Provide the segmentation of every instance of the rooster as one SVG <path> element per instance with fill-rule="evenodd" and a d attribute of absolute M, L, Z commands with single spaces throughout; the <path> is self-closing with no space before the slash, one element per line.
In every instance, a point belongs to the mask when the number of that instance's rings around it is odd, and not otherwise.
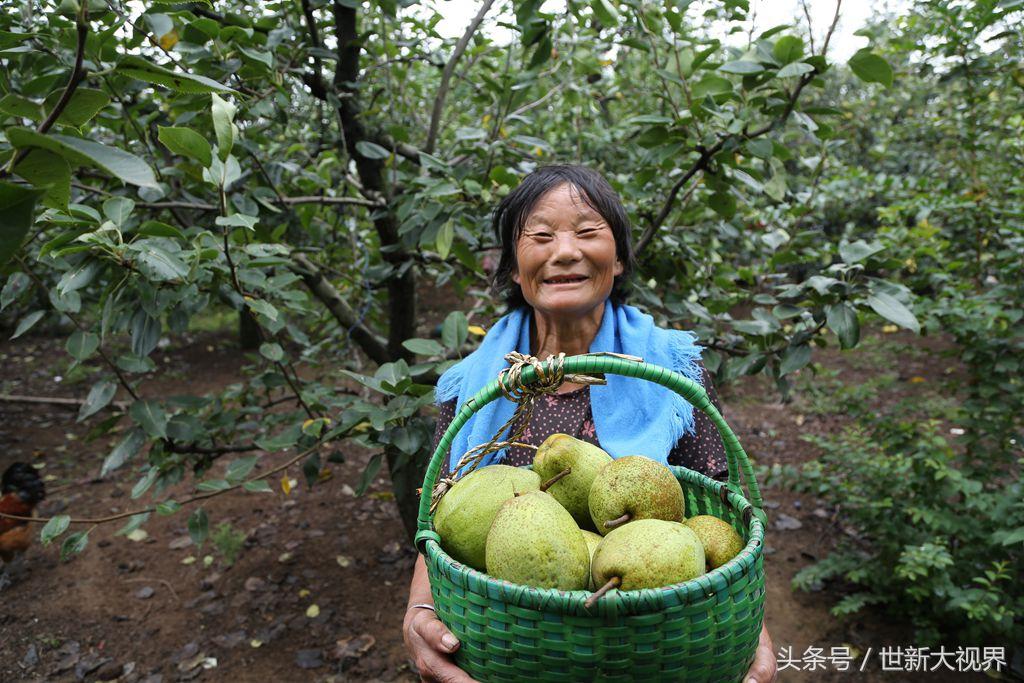
<path fill-rule="evenodd" d="M 45 487 L 35 468 L 25 463 L 15 462 L 5 470 L 0 481 L 0 513 L 25 517 L 34 516 L 35 507 L 45 498 Z M 27 521 L 0 517 L 0 555 L 4 568 L 0 576 L 0 591 L 11 582 L 7 572 L 12 566 L 12 560 L 18 557 L 29 547 L 32 537 L 32 531 Z"/>

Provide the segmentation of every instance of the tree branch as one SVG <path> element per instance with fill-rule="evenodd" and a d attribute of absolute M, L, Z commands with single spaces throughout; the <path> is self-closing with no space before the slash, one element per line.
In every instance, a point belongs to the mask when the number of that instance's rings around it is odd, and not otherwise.
<path fill-rule="evenodd" d="M 351 331 L 351 336 L 367 356 L 379 365 L 393 361 L 386 342 L 362 323 L 356 313 L 329 281 L 324 276 L 317 266 L 302 253 L 293 252 L 291 256 L 294 265 L 291 269 L 302 278 L 309 289 L 327 308 L 340 324 Z"/>
<path fill-rule="evenodd" d="M 77 31 L 77 38 L 75 62 L 70 78 L 63 91 L 60 98 L 45 120 L 38 126 L 36 133 L 45 134 L 57 121 L 69 103 L 80 82 L 85 78 L 86 70 L 83 65 L 86 40 L 89 29 L 88 18 L 88 2 L 81 6 L 76 25 Z M 29 152 L 31 148 L 20 148 L 6 167 L 0 171 L 0 177 L 4 177 L 10 174 Z"/>
<path fill-rule="evenodd" d="M 436 94 L 426 143 L 424 151 L 429 154 L 433 153 L 445 100 L 449 90 L 451 76 L 459 60 L 464 53 L 470 41 L 493 4 L 495 0 L 484 0 L 479 11 L 464 31 L 443 71 L 441 81 Z"/>
<path fill-rule="evenodd" d="M 281 197 L 279 202 L 287 206 L 302 204 L 347 205 L 363 206 L 373 208 L 380 208 L 385 205 L 381 202 L 351 197 L 303 196 L 295 197 Z M 179 209 L 209 211 L 219 211 L 219 207 L 212 204 L 197 202 L 169 201 L 167 202 L 137 202 L 136 206 L 143 208 L 156 209 Z"/>

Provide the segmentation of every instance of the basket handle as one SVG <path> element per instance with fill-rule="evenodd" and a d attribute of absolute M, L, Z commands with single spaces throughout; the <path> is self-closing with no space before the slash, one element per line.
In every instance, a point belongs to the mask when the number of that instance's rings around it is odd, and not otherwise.
<path fill-rule="evenodd" d="M 740 496 L 744 495 L 740 477 L 741 473 L 749 493 L 748 498 L 753 506 L 755 515 L 765 522 L 762 499 L 751 464 L 737 437 L 700 384 L 676 372 L 660 366 L 616 356 L 583 354 L 564 358 L 562 371 L 566 374 L 612 374 L 634 377 L 662 385 L 678 394 L 709 417 L 718 430 L 726 454 L 729 476 L 727 487 Z M 441 464 L 455 436 L 470 417 L 484 406 L 505 395 L 497 377 L 463 404 L 439 441 L 428 465 L 421 494 L 416 542 L 421 551 L 425 553 L 425 544 L 428 539 L 438 540 L 437 534 L 432 530 L 431 495 L 441 469 Z M 527 365 L 522 371 L 521 380 L 524 385 L 534 382 L 538 379 L 536 368 Z M 550 373 L 558 359 L 550 358 L 541 365 L 547 364 Z"/>

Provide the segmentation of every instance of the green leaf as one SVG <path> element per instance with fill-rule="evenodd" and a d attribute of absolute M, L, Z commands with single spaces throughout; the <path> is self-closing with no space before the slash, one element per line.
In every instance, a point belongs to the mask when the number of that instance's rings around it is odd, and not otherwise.
<path fill-rule="evenodd" d="M 163 144 L 173 153 L 191 158 L 198 162 L 205 167 L 209 167 L 212 162 L 212 148 L 208 140 L 198 133 L 191 129 L 183 127 L 167 127 L 159 126 L 158 131 L 158 139 Z"/>
<path fill-rule="evenodd" d="M 125 197 L 114 197 L 104 201 L 102 206 L 104 215 L 118 227 L 122 227 L 134 209 L 135 205 L 134 201 Z"/>
<path fill-rule="evenodd" d="M 225 474 L 225 478 L 230 481 L 235 482 L 243 479 L 249 475 L 259 460 L 261 456 L 255 455 L 237 459 L 229 465 Z"/>
<path fill-rule="evenodd" d="M 144 512 L 138 514 L 132 515 L 129 519 L 115 534 L 115 536 L 126 536 L 138 529 L 149 519 L 151 512 Z"/>
<path fill-rule="evenodd" d="M 71 517 L 68 515 L 58 515 L 49 520 L 40 531 L 40 540 L 43 545 L 48 545 L 56 538 L 62 534 L 69 528 Z"/>
<path fill-rule="evenodd" d="M 14 170 L 15 174 L 25 179 L 35 187 L 44 191 L 42 202 L 46 206 L 63 210 L 67 209 L 70 198 L 71 169 L 69 163 L 61 156 L 53 152 L 42 149 L 32 149 L 18 164 Z"/>
<path fill-rule="evenodd" d="M 773 156 L 774 148 L 773 143 L 769 139 L 760 138 L 748 140 L 745 145 L 747 151 L 753 156 L 763 159 L 769 159 Z"/>
<path fill-rule="evenodd" d="M 137 423 L 152 437 L 159 438 L 167 438 L 167 415 L 158 402 L 153 400 L 141 399 L 134 402 L 129 411 L 130 416 Z"/>
<path fill-rule="evenodd" d="M 192 512 L 188 519 L 187 523 L 189 534 L 193 542 L 197 547 L 201 547 L 204 542 L 208 537 L 209 527 L 208 517 L 202 508 L 198 508 Z"/>
<path fill-rule="evenodd" d="M 759 73 L 764 71 L 764 67 L 756 62 L 744 60 L 738 60 L 726 63 L 719 67 L 718 71 L 727 73 L 745 75 Z"/>
<path fill-rule="evenodd" d="M 385 148 L 375 143 L 367 141 L 358 141 L 356 144 L 356 151 L 362 156 L 369 159 L 387 159 L 392 153 Z"/>
<path fill-rule="evenodd" d="M 15 339 L 19 337 L 30 329 L 45 315 L 45 311 L 41 310 L 37 310 L 29 314 L 20 320 L 15 330 L 10 339 Z"/>
<path fill-rule="evenodd" d="M 69 338 L 66 344 L 66 349 L 71 356 L 79 361 L 83 361 L 90 357 L 99 348 L 99 338 L 95 333 L 76 330 Z"/>
<path fill-rule="evenodd" d="M 794 62 L 789 64 L 788 64 L 778 71 L 777 77 L 782 78 L 801 76 L 814 70 L 813 66 L 804 62 Z"/>
<path fill-rule="evenodd" d="M 1024 542 L 1024 527 L 1020 527 L 1007 535 L 1000 543 L 1005 546 L 1012 545 L 1017 543 Z"/>
<path fill-rule="evenodd" d="M 848 65 L 857 77 L 866 82 L 876 82 L 888 87 L 892 86 L 894 75 L 891 66 L 881 57 L 873 53 L 870 48 L 863 48 L 854 54 L 848 61 Z"/>
<path fill-rule="evenodd" d="M 273 491 L 269 484 L 264 480 L 257 480 L 255 481 L 248 482 L 243 485 L 244 490 L 256 493 L 272 493 Z"/>
<path fill-rule="evenodd" d="M 271 321 L 276 321 L 278 317 L 278 311 L 273 305 L 266 301 L 261 299 L 255 299 L 250 297 L 246 297 L 245 302 L 251 310 L 264 316 Z"/>
<path fill-rule="evenodd" d="M 786 65 L 799 59 L 803 56 L 804 48 L 803 40 L 795 36 L 781 36 L 775 43 L 773 47 L 773 55 L 780 64 Z"/>
<path fill-rule="evenodd" d="M 27 118 L 37 123 L 42 121 L 45 117 L 41 106 L 37 103 L 14 93 L 9 93 L 0 100 L 0 113 L 6 114 L 18 118 Z"/>
<path fill-rule="evenodd" d="M 617 8 L 608 0 L 592 0 L 591 5 L 595 15 L 606 29 L 615 27 L 618 23 L 619 14 Z"/>
<path fill-rule="evenodd" d="M 185 234 L 180 228 L 159 221 L 151 220 L 147 220 L 138 227 L 134 232 L 139 236 L 168 237 L 184 241 L 188 239 Z"/>
<path fill-rule="evenodd" d="M 729 190 L 714 192 L 708 199 L 708 205 L 718 214 L 726 219 L 730 219 L 736 214 L 736 198 Z"/>
<path fill-rule="evenodd" d="M 434 356 L 443 354 L 446 348 L 433 339 L 428 339 L 414 338 L 403 341 L 403 347 L 415 354 L 426 356 Z"/>
<path fill-rule="evenodd" d="M 136 483 L 131 492 L 130 497 L 133 499 L 137 499 L 149 489 L 159 476 L 159 468 L 155 466 L 150 466 L 145 475 Z"/>
<path fill-rule="evenodd" d="M 855 347 L 859 341 L 860 331 L 858 318 L 855 309 L 845 302 L 828 306 L 826 314 L 828 327 L 839 337 L 842 350 Z"/>
<path fill-rule="evenodd" d="M 68 536 L 62 544 L 60 553 L 61 561 L 65 561 L 72 555 L 81 553 L 87 547 L 88 541 L 88 530 L 81 532 L 76 532 Z"/>
<path fill-rule="evenodd" d="M 135 56 L 125 56 L 116 67 L 116 72 L 153 84 L 162 85 L 178 92 L 194 94 L 199 93 L 236 92 L 235 90 L 203 76 L 181 73 L 156 65 L 141 57 Z"/>
<path fill-rule="evenodd" d="M 175 513 L 181 509 L 181 505 L 175 501 L 169 499 L 168 501 L 164 501 L 156 505 L 156 511 L 158 515 L 167 516 Z"/>
<path fill-rule="evenodd" d="M 787 375 L 800 369 L 807 365 L 811 358 L 812 352 L 809 344 L 799 344 L 801 345 L 788 347 L 781 357 L 779 372 L 780 377 Z"/>
<path fill-rule="evenodd" d="M 215 225 L 230 227 L 241 227 L 250 230 L 254 230 L 254 227 L 258 221 L 258 217 L 239 213 L 235 213 L 228 216 L 218 216 L 215 220 Z"/>
<path fill-rule="evenodd" d="M 28 289 L 31 284 L 31 280 L 28 275 L 19 271 L 11 274 L 8 278 L 0 294 L 0 312 L 19 298 Z"/>
<path fill-rule="evenodd" d="M 81 407 L 78 415 L 77 422 L 81 422 L 105 407 L 110 403 L 116 393 L 118 385 L 114 382 L 107 380 L 100 380 L 93 385 Z"/>
<path fill-rule="evenodd" d="M 225 162 L 233 147 L 237 133 L 237 128 L 233 122 L 236 109 L 234 105 L 214 93 L 211 94 L 212 102 L 212 115 L 218 149 L 218 156 L 221 162 Z"/>
<path fill-rule="evenodd" d="M 436 237 L 436 249 L 440 258 L 443 260 L 448 258 L 454 237 L 454 225 L 452 220 L 448 220 L 443 224 Z"/>
<path fill-rule="evenodd" d="M 45 149 L 60 155 L 73 164 L 93 166 L 103 170 L 126 183 L 142 187 L 158 187 L 153 171 L 147 163 L 140 158 L 123 150 L 86 139 L 54 134 L 42 135 L 26 128 L 12 127 L 7 130 L 8 140 L 17 148 L 38 148 Z"/>
<path fill-rule="evenodd" d="M 25 236 L 34 221 L 35 204 L 44 193 L 42 191 L 0 181 L 0 266 L 6 263 L 20 248 Z M 12 129 L 7 129 L 9 134 Z"/>
<path fill-rule="evenodd" d="M 372 483 L 380 469 L 383 462 L 383 452 L 376 452 L 371 457 L 361 475 L 355 490 L 357 496 L 362 496 Z"/>
<path fill-rule="evenodd" d="M 139 308 L 133 316 L 131 323 L 131 348 L 134 355 L 140 358 L 144 358 L 149 355 L 156 346 L 159 340 L 161 332 L 161 324 L 159 320 L 150 316 L 145 310 Z"/>
<path fill-rule="evenodd" d="M 186 278 L 189 272 L 188 266 L 176 256 L 157 244 L 155 240 L 143 239 L 129 245 L 129 249 L 136 254 L 135 261 L 138 265 L 141 272 L 148 278 L 153 281 L 159 282 Z"/>
<path fill-rule="evenodd" d="M 468 321 L 464 313 L 460 311 L 452 311 L 446 318 L 442 326 L 442 341 L 445 347 L 456 351 L 460 349 L 465 342 L 468 336 Z"/>
<path fill-rule="evenodd" d="M 277 362 L 281 361 L 284 357 L 284 353 L 282 347 L 276 343 L 265 342 L 259 347 L 260 354 L 269 360 Z"/>
<path fill-rule="evenodd" d="M 867 299 L 869 306 L 879 315 L 893 323 L 917 333 L 920 333 L 920 324 L 912 312 L 902 303 L 890 295 L 883 292 L 874 292 Z"/>
<path fill-rule="evenodd" d="M 70 100 L 57 119 L 57 123 L 71 126 L 75 128 L 80 128 L 89 121 L 110 102 L 109 96 L 103 91 L 89 88 L 77 87 L 72 95 Z M 46 98 L 43 105 L 48 114 L 53 110 L 63 93 L 59 89 Z"/>
<path fill-rule="evenodd" d="M 231 488 L 231 484 L 227 481 L 223 479 L 216 479 L 201 482 L 196 486 L 197 490 L 204 492 L 221 491 Z"/>
<path fill-rule="evenodd" d="M 840 245 L 839 250 L 840 256 L 846 264 L 851 264 L 856 263 L 874 254 L 884 250 L 886 248 L 879 242 L 868 243 L 862 240 L 857 241 Z"/>

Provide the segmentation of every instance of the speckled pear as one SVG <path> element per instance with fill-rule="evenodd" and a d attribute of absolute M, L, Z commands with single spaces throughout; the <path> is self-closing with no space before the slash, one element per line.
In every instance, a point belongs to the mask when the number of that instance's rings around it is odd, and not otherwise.
<path fill-rule="evenodd" d="M 486 570 L 491 576 L 527 586 L 565 590 L 585 590 L 588 584 L 590 556 L 586 540 L 570 514 L 549 494 L 539 491 L 530 491 L 505 502 L 496 515 L 487 537 L 486 548 Z"/>
<path fill-rule="evenodd" d="M 594 584 L 601 587 L 614 578 L 618 578 L 617 588 L 624 591 L 661 587 L 690 580 L 704 573 L 705 565 L 704 550 L 695 532 L 681 523 L 654 519 L 641 519 L 614 529 L 605 536 L 595 553 L 592 566 Z"/>
<path fill-rule="evenodd" d="M 495 516 L 503 503 L 514 497 L 516 493 L 539 490 L 540 478 L 536 473 L 528 469 L 503 465 L 492 465 L 478 468 L 460 479 L 441 499 L 435 511 L 434 526 L 440 538 L 442 548 L 456 560 L 484 572 L 486 539 Z"/>
<path fill-rule="evenodd" d="M 534 457 L 533 470 L 538 473 L 542 482 L 546 482 L 565 470 L 570 470 L 569 474 L 554 483 L 546 490 L 571 513 L 581 529 L 590 529 L 593 524 L 590 513 L 588 499 L 592 484 L 599 471 L 606 465 L 612 462 L 611 456 L 599 447 L 566 434 L 556 433 L 547 438 L 538 448 Z"/>
<path fill-rule="evenodd" d="M 606 536 L 613 528 L 634 520 L 655 519 L 678 522 L 684 521 L 685 506 L 682 488 L 672 472 L 665 466 L 645 456 L 626 456 L 612 461 L 601 470 L 595 478 L 589 494 L 589 508 L 592 520 L 598 532 Z"/>
<path fill-rule="evenodd" d="M 743 549 L 743 542 L 741 537 L 729 523 L 717 517 L 710 515 L 699 515 L 689 519 L 684 523 L 697 534 L 705 550 L 708 569 L 716 569 L 726 563 L 738 554 Z"/>
<path fill-rule="evenodd" d="M 581 530 L 587 543 L 592 567 L 593 558 L 598 545 L 600 544 L 604 537 L 594 532 L 587 530 Z M 597 587 L 593 579 L 592 573 L 588 573 L 588 583 L 587 590 L 594 591 Z"/>

